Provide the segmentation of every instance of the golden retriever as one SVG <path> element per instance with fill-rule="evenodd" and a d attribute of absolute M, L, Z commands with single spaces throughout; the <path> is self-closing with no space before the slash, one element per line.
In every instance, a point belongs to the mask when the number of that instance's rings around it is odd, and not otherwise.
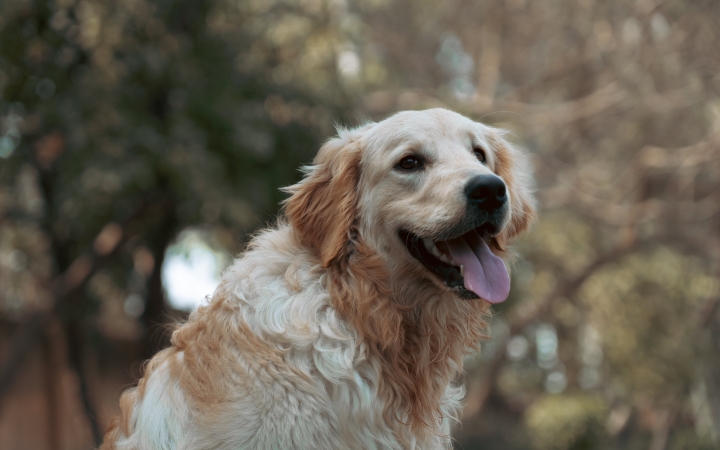
<path fill-rule="evenodd" d="M 463 369 L 463 357 L 485 337 L 489 304 L 505 300 L 511 283 L 504 261 L 509 243 L 532 222 L 535 213 L 523 156 L 503 139 L 503 132 L 444 109 L 401 112 L 383 121 L 345 130 L 322 147 L 301 181 L 285 190 L 291 194 L 284 204 L 284 218 L 274 227 L 260 232 L 225 273 L 209 304 L 198 309 L 173 334 L 171 347 L 154 356 L 138 386 L 121 395 L 121 414 L 110 426 L 101 449 L 450 449 L 450 425 L 456 420 L 465 389 L 452 383 Z"/>

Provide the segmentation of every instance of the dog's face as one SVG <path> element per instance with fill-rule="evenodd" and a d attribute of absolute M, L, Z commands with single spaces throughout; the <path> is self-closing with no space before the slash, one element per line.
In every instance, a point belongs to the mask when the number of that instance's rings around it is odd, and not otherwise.
<path fill-rule="evenodd" d="M 503 140 L 501 131 L 483 125 L 445 109 L 400 112 L 381 122 L 347 132 L 322 148 L 308 177 L 290 190 L 294 193 L 285 207 L 288 217 L 306 243 L 318 251 L 324 266 L 351 253 L 354 241 L 361 240 L 383 257 L 390 272 L 397 277 L 419 276 L 431 279 L 439 289 L 451 290 L 464 299 L 482 298 L 494 303 L 505 299 L 509 290 L 509 277 L 503 261 L 497 256 L 508 241 L 527 227 L 535 214 L 518 153 Z"/>

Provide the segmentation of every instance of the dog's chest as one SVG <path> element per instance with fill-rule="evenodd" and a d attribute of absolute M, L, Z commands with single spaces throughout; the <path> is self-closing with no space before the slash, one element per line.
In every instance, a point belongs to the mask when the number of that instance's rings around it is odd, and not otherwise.
<path fill-rule="evenodd" d="M 228 349 L 227 354 L 237 356 L 240 360 L 235 366 L 240 372 L 233 378 L 239 381 L 237 395 L 221 420 L 234 423 L 235 432 L 220 438 L 238 441 L 238 423 L 242 429 L 242 448 L 312 448 L 413 449 L 444 448 L 449 429 L 444 426 L 422 436 L 412 430 L 399 412 L 390 410 L 382 361 L 368 349 L 356 330 L 335 311 L 319 274 L 300 266 L 292 275 L 302 289 L 290 290 L 286 275 L 264 274 L 264 270 L 248 270 L 247 259 L 239 267 L 233 282 L 226 286 L 237 323 L 243 323 L 243 334 L 251 333 L 253 340 L 262 341 L 264 350 L 280 357 L 281 362 L 265 363 L 266 356 L 257 351 L 237 348 Z M 444 416 L 453 416 L 458 402 L 450 387 L 442 408 Z"/>
<path fill-rule="evenodd" d="M 449 434 L 440 429 L 423 438 L 415 433 L 408 424 L 408 420 L 395 412 L 387 410 L 390 404 L 381 387 L 383 381 L 382 362 L 352 341 L 331 341 L 322 338 L 305 357 L 307 363 L 315 367 L 314 373 L 318 395 L 326 400 L 328 423 L 332 434 L 338 438 L 334 448 L 391 449 L 437 449 L 444 448 L 442 435 Z M 444 399 L 448 413 L 456 406 L 452 404 L 451 396 Z"/>

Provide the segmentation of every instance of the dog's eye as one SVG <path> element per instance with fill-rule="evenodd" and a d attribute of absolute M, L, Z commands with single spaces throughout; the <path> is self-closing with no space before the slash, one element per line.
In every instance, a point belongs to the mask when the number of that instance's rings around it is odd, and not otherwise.
<path fill-rule="evenodd" d="M 406 156 L 397 163 L 396 168 L 405 171 L 415 171 L 421 169 L 423 166 L 423 161 L 419 157 L 413 156 Z"/>
<path fill-rule="evenodd" d="M 473 151 L 478 160 L 482 163 L 486 163 L 487 161 L 485 151 L 480 147 L 475 147 L 474 146 Z"/>

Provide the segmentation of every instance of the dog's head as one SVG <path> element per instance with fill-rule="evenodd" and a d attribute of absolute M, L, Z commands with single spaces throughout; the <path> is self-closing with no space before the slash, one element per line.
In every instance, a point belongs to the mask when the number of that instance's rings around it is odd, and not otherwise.
<path fill-rule="evenodd" d="M 506 299 L 509 288 L 509 277 L 501 256 L 514 237 L 528 227 L 535 214 L 522 156 L 503 139 L 503 132 L 444 109 L 401 112 L 381 122 L 369 124 L 353 130 L 342 130 L 338 138 L 330 140 L 322 147 L 303 180 L 287 189 L 292 195 L 285 203 L 285 213 L 302 241 L 316 252 L 322 265 L 327 267 L 352 256 L 358 245 L 367 246 L 382 258 L 391 277 L 406 279 L 410 276 L 431 279 L 440 290 L 451 290 L 464 299 L 482 298 L 493 303 Z"/>

